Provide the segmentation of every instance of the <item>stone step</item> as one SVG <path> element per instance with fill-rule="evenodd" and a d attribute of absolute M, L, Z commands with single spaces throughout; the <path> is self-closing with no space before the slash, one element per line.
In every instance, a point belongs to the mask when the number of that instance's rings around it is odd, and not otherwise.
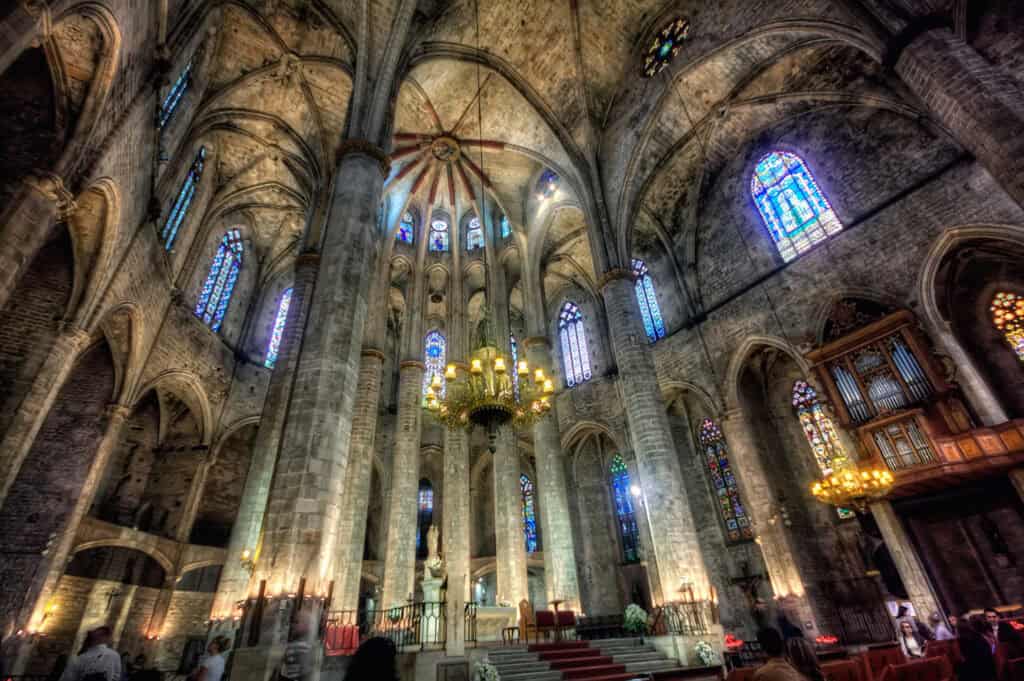
<path fill-rule="evenodd" d="M 488 659 L 494 662 L 507 662 L 534 661 L 539 660 L 539 656 L 535 653 L 529 653 L 525 652 L 505 653 L 488 652 Z"/>
<path fill-rule="evenodd" d="M 666 658 L 659 660 L 655 660 L 626 664 L 627 671 L 632 672 L 650 672 L 675 670 L 680 668 L 678 662 Z"/>
<path fill-rule="evenodd" d="M 547 672 L 532 672 L 511 674 L 507 675 L 503 673 L 499 672 L 501 681 L 562 681 L 562 676 L 561 672 L 555 671 L 549 671 Z"/>
<path fill-rule="evenodd" d="M 652 660 L 659 660 L 670 659 L 655 650 L 650 650 L 641 652 L 614 655 L 613 658 L 616 663 L 623 663 L 644 662 Z"/>
<path fill-rule="evenodd" d="M 523 673 L 529 671 L 547 671 L 551 670 L 550 664 L 546 662 L 533 661 L 529 662 L 505 664 L 496 664 L 492 663 L 498 669 L 499 673 L 503 678 L 507 674 Z"/>

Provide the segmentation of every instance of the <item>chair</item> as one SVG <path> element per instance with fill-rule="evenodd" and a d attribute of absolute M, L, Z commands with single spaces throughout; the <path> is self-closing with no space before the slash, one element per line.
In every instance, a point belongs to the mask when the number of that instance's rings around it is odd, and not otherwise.
<path fill-rule="evenodd" d="M 539 636 L 542 631 L 547 639 L 549 633 L 558 631 L 558 625 L 555 612 L 546 610 L 535 611 L 535 624 L 534 628 L 536 633 L 536 640 L 539 644 Z"/>
<path fill-rule="evenodd" d="M 899 646 L 889 646 L 887 647 L 871 649 L 861 655 L 861 660 L 864 671 L 866 681 L 878 681 L 888 666 L 902 664 L 906 662 L 906 658 Z"/>
<path fill-rule="evenodd" d="M 535 641 L 539 642 L 540 633 L 544 631 L 546 639 L 548 633 L 556 630 L 555 614 L 551 611 L 542 611 L 534 612 L 528 600 L 522 599 L 519 604 L 521 639 L 524 643 L 529 643 L 530 632 L 533 631 Z"/>
<path fill-rule="evenodd" d="M 839 660 L 821 664 L 821 669 L 827 681 L 866 681 L 864 676 L 865 671 L 863 666 L 857 660 Z"/>
<path fill-rule="evenodd" d="M 881 681 L 951 681 L 953 677 L 952 669 L 948 661 L 945 657 L 918 659 L 903 664 L 891 665 L 886 668 L 881 677 Z"/>
<path fill-rule="evenodd" d="M 1003 670 L 1001 678 L 1004 681 L 1024 681 L 1024 658 L 1015 658 L 1006 661 Z"/>
<path fill-rule="evenodd" d="M 942 641 L 934 640 L 926 642 L 925 653 L 925 658 L 944 657 L 949 661 L 950 665 L 954 668 L 962 661 L 958 640 L 948 640 Z"/>

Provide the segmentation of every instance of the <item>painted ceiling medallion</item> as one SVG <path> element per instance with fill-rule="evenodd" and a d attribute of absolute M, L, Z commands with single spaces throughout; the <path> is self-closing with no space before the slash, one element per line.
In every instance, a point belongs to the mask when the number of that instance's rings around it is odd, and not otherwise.
<path fill-rule="evenodd" d="M 645 77 L 650 78 L 656 75 L 666 68 L 681 49 L 689 34 L 690 24 L 686 18 L 678 18 L 668 24 L 656 34 L 651 45 L 646 52 L 643 71 Z"/>
<path fill-rule="evenodd" d="M 434 139 L 431 143 L 431 151 L 433 155 L 437 160 L 448 163 L 456 161 L 460 158 L 461 154 L 460 146 L 457 140 L 450 136 L 441 136 Z"/>

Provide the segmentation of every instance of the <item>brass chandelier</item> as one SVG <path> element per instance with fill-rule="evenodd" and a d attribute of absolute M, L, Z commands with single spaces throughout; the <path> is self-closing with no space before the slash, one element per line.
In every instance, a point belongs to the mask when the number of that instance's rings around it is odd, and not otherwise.
<path fill-rule="evenodd" d="M 890 471 L 876 468 L 861 468 L 848 464 L 812 484 L 811 493 L 817 500 L 842 508 L 852 508 L 862 513 L 866 512 L 868 503 L 882 498 L 888 494 L 894 483 L 894 477 Z"/>

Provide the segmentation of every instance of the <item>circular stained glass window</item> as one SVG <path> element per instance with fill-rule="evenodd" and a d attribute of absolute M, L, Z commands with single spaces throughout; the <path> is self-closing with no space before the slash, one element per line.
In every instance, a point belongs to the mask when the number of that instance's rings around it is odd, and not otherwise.
<path fill-rule="evenodd" d="M 649 78 L 654 76 L 668 66 L 671 61 L 678 53 L 689 34 L 690 27 L 689 20 L 682 18 L 678 18 L 668 24 L 656 34 L 645 55 L 643 70 L 644 75 Z"/>

